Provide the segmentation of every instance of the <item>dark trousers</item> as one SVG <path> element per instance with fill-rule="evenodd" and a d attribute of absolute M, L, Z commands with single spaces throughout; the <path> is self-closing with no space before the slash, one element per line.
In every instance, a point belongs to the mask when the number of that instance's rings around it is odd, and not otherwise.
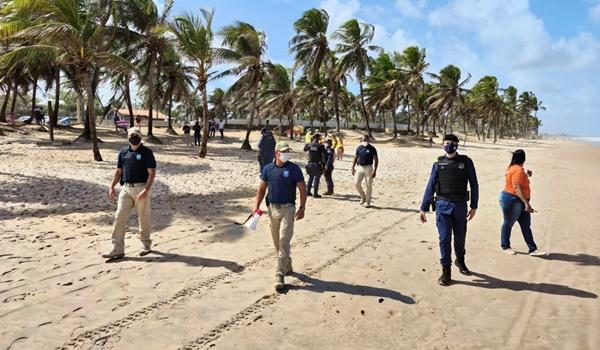
<path fill-rule="evenodd" d="M 198 146 L 201 144 L 201 138 L 200 134 L 194 134 L 194 143 L 197 147 Z"/>
<path fill-rule="evenodd" d="M 463 259 L 465 255 L 465 244 L 467 228 L 467 202 L 449 202 L 438 200 L 436 204 L 436 225 L 438 229 L 439 237 L 439 243 L 441 256 L 440 263 L 444 266 L 451 266 L 452 260 L 452 249 L 451 245 L 453 237 L 454 243 L 454 249 L 457 259 Z"/>
<path fill-rule="evenodd" d="M 525 206 L 518 196 L 503 191 L 500 196 L 500 204 L 503 214 L 504 219 L 501 230 L 501 247 L 504 249 L 511 248 L 510 240 L 512 227 L 517 221 L 521 228 L 522 234 L 527 245 L 530 253 L 538 249 L 534 240 L 531 228 L 531 213 L 525 211 Z"/>
<path fill-rule="evenodd" d="M 314 192 L 311 192 L 314 194 L 318 194 L 319 184 L 320 184 L 320 180 L 322 173 L 322 169 L 320 164 L 316 163 L 309 162 L 306 167 L 307 173 L 309 175 L 309 179 L 307 185 L 307 190 L 310 194 L 311 190 L 314 186 Z"/>
<path fill-rule="evenodd" d="M 327 186 L 327 192 L 332 193 L 333 193 L 334 187 L 334 183 L 332 177 L 333 168 L 331 168 L 324 171 L 324 175 Z"/>
<path fill-rule="evenodd" d="M 220 134 L 221 138 L 224 138 L 224 130 L 223 129 L 219 129 Z"/>

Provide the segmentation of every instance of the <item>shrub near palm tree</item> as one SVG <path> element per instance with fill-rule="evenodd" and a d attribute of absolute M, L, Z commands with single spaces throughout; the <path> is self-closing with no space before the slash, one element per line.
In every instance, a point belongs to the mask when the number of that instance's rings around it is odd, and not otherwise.
<path fill-rule="evenodd" d="M 195 108 L 197 114 L 201 110 L 203 123 L 202 134 L 203 135 L 199 152 L 199 157 L 204 158 L 207 153 L 208 127 L 208 104 L 207 85 L 211 69 L 215 55 L 215 50 L 212 46 L 213 37 L 212 26 L 214 11 L 201 9 L 202 18 L 189 14 L 177 17 L 170 26 L 177 40 L 178 47 L 186 58 L 195 63 L 194 74 L 196 78 L 197 88 L 201 96 L 201 101 L 202 109 Z"/>
<path fill-rule="evenodd" d="M 234 67 L 226 70 L 217 76 L 219 77 L 228 76 L 235 76 L 239 79 L 229 88 L 229 94 L 237 94 L 241 96 L 245 95 L 245 90 L 249 93 L 248 97 L 250 100 L 250 116 L 245 137 L 241 149 L 248 150 L 252 150 L 249 140 L 250 134 L 253 127 L 253 123 L 258 114 L 258 91 L 260 83 L 267 73 L 267 69 L 271 66 L 270 62 L 264 61 L 264 56 L 267 49 L 265 33 L 257 31 L 252 25 L 242 22 L 236 22 L 235 24 L 224 27 L 219 33 L 222 38 L 222 43 L 224 47 L 218 50 L 217 57 L 221 60 L 228 63 L 234 64 Z"/>

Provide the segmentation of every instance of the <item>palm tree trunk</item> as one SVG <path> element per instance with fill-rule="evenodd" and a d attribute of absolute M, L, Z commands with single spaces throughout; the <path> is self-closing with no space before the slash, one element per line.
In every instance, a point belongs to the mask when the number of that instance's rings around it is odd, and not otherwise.
<path fill-rule="evenodd" d="M 31 116 L 35 118 L 36 97 L 37 93 L 37 86 L 38 78 L 36 75 L 34 78 L 32 91 L 31 110 Z"/>
<path fill-rule="evenodd" d="M 370 138 L 372 135 L 371 129 L 369 123 L 369 118 L 366 109 L 365 105 L 363 89 L 362 80 L 359 79 L 359 83 L 361 102 L 361 106 L 363 114 L 363 117 L 365 121 L 367 129 L 367 132 Z"/>
<path fill-rule="evenodd" d="M 410 104 L 407 100 L 407 109 L 408 119 L 407 128 L 407 132 L 410 132 L 411 124 L 411 109 Z"/>
<path fill-rule="evenodd" d="M 392 108 L 391 114 L 393 123 L 393 138 L 396 139 L 397 139 L 398 131 L 397 126 L 397 122 L 396 107 Z"/>
<path fill-rule="evenodd" d="M 0 120 L 1 122 L 5 122 L 7 121 L 6 116 L 6 111 L 11 94 L 12 90 L 12 84 L 9 83 L 7 87 L 6 94 L 5 98 L 2 104 L 2 106 L 0 112 Z"/>
<path fill-rule="evenodd" d="M 241 147 L 242 150 L 246 150 L 251 151 L 252 149 L 251 145 L 249 141 L 250 134 L 253 126 L 253 121 L 255 117 L 257 108 L 257 99 L 258 87 L 259 81 L 257 81 L 253 84 L 252 91 L 252 103 L 250 119 L 248 125 L 246 133 L 245 138 Z"/>
<path fill-rule="evenodd" d="M 465 136 L 464 145 L 466 145 L 467 141 L 468 133 L 467 124 L 467 120 L 466 116 L 463 116 L 464 128 L 464 132 Z"/>
<path fill-rule="evenodd" d="M 208 111 L 208 98 L 206 89 L 207 79 L 205 78 L 201 80 L 202 100 L 203 125 L 202 130 L 202 136 L 200 148 L 198 157 L 205 158 L 207 153 L 207 144 L 209 131 L 208 128 L 208 118 L 209 120 Z"/>
<path fill-rule="evenodd" d="M 80 91 L 76 91 L 77 93 L 77 121 L 80 123 L 84 122 L 83 109 L 83 97 L 81 92 Z"/>
<path fill-rule="evenodd" d="M 146 142 L 151 143 L 156 143 L 161 144 L 162 142 L 157 138 L 153 134 L 153 105 L 155 93 L 156 81 L 156 53 L 152 53 L 150 58 L 148 80 L 149 80 L 148 101 L 148 130 L 146 138 Z"/>
<path fill-rule="evenodd" d="M 50 120 L 48 124 L 49 128 L 49 139 L 50 141 L 54 141 L 54 126 L 52 122 L 54 111 L 51 101 L 48 101 L 47 105 L 49 117 L 50 117 Z"/>
<path fill-rule="evenodd" d="M 59 124 L 57 124 L 59 116 L 60 100 L 60 88 L 61 84 L 60 79 L 60 67 L 56 67 L 55 76 L 55 97 L 54 110 L 53 117 L 51 117 L 51 127 L 55 127 Z"/>
<path fill-rule="evenodd" d="M 336 83 L 334 78 L 333 80 L 332 89 L 333 99 L 334 109 L 336 120 L 336 130 L 339 134 L 340 130 L 340 122 L 338 92 L 338 86 L 337 81 Z"/>
<path fill-rule="evenodd" d="M 13 94 L 11 104 L 11 113 L 15 113 L 17 99 L 18 93 L 18 84 L 16 80 L 15 80 L 13 88 Z"/>
<path fill-rule="evenodd" d="M 172 124 L 172 108 L 173 100 L 173 96 L 172 93 L 169 99 L 168 110 L 168 125 L 167 132 L 172 135 L 177 135 L 177 132 L 173 129 Z"/>
<path fill-rule="evenodd" d="M 103 161 L 98 147 L 98 142 L 97 138 L 95 121 L 94 98 L 95 95 L 93 90 L 92 81 L 90 74 L 86 72 L 84 75 L 84 80 L 86 88 L 87 96 L 88 109 L 87 118 L 88 123 L 90 132 L 90 139 L 91 139 L 94 158 L 95 161 Z"/>
<path fill-rule="evenodd" d="M 134 127 L 134 120 L 133 109 L 131 100 L 130 87 L 130 77 L 126 75 L 125 82 L 125 97 L 128 110 L 129 114 L 130 127 Z"/>

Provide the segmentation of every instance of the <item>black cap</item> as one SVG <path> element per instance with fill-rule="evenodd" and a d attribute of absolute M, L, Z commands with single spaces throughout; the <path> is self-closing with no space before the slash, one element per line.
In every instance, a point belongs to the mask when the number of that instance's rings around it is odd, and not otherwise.
<path fill-rule="evenodd" d="M 261 134 L 263 134 L 267 132 L 267 128 L 266 127 L 262 127 L 264 128 L 261 128 Z"/>
<path fill-rule="evenodd" d="M 447 134 L 443 136 L 443 141 L 450 141 L 458 143 L 459 141 L 458 137 L 453 134 Z"/>

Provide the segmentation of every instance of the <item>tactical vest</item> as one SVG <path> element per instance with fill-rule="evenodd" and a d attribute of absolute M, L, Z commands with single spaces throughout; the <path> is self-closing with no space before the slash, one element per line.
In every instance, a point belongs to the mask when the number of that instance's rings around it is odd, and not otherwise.
<path fill-rule="evenodd" d="M 467 166 L 468 157 L 464 155 L 458 155 L 453 158 L 447 158 L 444 156 L 439 157 L 437 164 L 438 165 L 436 187 L 436 194 L 439 199 L 444 199 L 456 202 L 469 200 L 469 194 L 467 189 L 468 177 L 466 168 Z"/>
<path fill-rule="evenodd" d="M 308 158 L 309 156 L 308 162 L 315 163 L 322 163 L 323 161 L 323 157 L 322 152 L 320 148 L 323 147 L 318 143 L 314 142 L 309 146 L 308 153 Z"/>

